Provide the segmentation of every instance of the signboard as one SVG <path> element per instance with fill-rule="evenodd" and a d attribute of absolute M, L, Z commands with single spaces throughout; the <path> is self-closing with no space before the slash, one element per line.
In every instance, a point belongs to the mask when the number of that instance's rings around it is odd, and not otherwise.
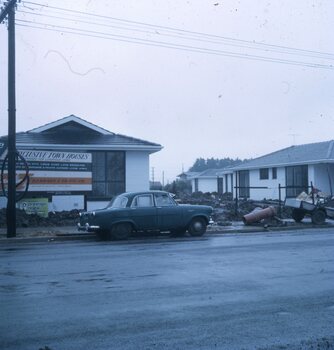
<path fill-rule="evenodd" d="M 18 202 L 18 207 L 21 209 L 25 210 L 27 214 L 36 214 L 42 217 L 48 217 L 48 199 L 46 198 L 28 198 L 30 199 L 25 199 Z"/>
<path fill-rule="evenodd" d="M 51 192 L 66 191 L 92 191 L 92 153 L 78 152 L 47 151 L 43 150 L 18 150 L 27 162 L 29 167 L 29 191 L 47 191 Z M 17 172 L 17 184 L 22 179 L 25 173 L 25 168 L 23 162 L 18 162 L 16 166 Z M 6 152 L 0 154 L 2 162 Z M 23 187 L 16 190 L 23 190 Z M 25 185 L 23 183 L 21 187 Z"/>

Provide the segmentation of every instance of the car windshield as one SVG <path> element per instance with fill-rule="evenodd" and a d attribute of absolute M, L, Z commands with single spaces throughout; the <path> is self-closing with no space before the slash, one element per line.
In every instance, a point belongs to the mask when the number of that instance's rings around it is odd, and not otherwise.
<path fill-rule="evenodd" d="M 127 204 L 128 200 L 129 199 L 125 196 L 120 195 L 122 196 L 117 196 L 112 199 L 108 205 L 107 208 L 125 208 Z"/>

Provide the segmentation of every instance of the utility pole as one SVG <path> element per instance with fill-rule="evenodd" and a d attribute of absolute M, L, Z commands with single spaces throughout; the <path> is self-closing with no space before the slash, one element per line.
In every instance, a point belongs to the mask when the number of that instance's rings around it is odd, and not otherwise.
<path fill-rule="evenodd" d="M 7 238 L 14 237 L 16 236 L 16 109 L 15 86 L 15 9 L 17 0 L 11 0 L 6 3 L 1 11 L 0 16 L 0 24 L 7 16 L 8 20 L 8 196 L 6 217 L 7 219 Z"/>

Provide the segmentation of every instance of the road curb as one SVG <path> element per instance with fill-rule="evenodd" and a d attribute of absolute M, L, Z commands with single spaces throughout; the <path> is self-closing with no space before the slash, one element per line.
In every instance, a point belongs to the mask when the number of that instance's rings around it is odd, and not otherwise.
<path fill-rule="evenodd" d="M 309 229 L 313 229 L 334 228 L 334 225 L 327 223 L 323 225 L 315 225 L 307 223 L 305 224 L 299 224 L 295 226 L 291 225 L 277 227 L 271 226 L 266 227 L 264 226 L 246 226 L 243 228 L 227 228 L 219 230 L 208 230 L 206 236 L 212 235 L 237 234 L 266 233 L 284 231 L 289 231 Z M 0 244 L 27 243 L 51 243 L 56 242 L 75 241 L 96 240 L 96 235 L 93 233 L 58 233 L 58 234 L 47 236 L 25 237 L 20 237 L 6 238 L 0 239 Z"/>
<path fill-rule="evenodd" d="M 0 246 L 1 244 L 14 243 L 40 243 L 69 241 L 76 240 L 85 240 L 94 239 L 96 236 L 93 234 L 59 234 L 61 235 L 50 236 L 46 236 L 26 237 L 17 237 L 4 239 L 0 239 Z"/>

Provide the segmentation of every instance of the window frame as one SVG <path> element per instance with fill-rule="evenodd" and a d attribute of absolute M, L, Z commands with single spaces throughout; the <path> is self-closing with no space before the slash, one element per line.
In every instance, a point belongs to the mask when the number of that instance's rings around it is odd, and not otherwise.
<path fill-rule="evenodd" d="M 259 179 L 262 180 L 268 180 L 269 178 L 269 168 L 260 168 L 259 171 Z"/>

